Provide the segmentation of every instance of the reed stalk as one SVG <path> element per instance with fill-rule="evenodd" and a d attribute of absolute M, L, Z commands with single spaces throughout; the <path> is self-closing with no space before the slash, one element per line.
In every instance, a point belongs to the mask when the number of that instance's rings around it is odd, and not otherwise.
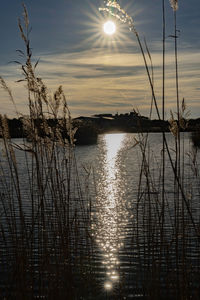
<path fill-rule="evenodd" d="M 148 266 L 154 266 L 155 270 L 151 283 L 154 284 L 156 291 L 152 292 L 150 287 L 146 287 L 151 299 L 159 299 L 164 298 L 161 292 L 162 286 L 166 284 L 165 289 L 168 293 L 169 297 L 184 298 L 188 292 L 189 284 L 189 278 L 186 270 L 189 266 L 187 262 L 187 255 L 186 250 L 188 245 L 187 226 L 188 220 L 193 231 L 192 235 L 192 239 L 199 238 L 198 222 L 192 210 L 190 202 L 184 184 L 185 183 L 182 171 L 184 172 L 184 162 L 181 168 L 181 151 L 184 151 L 184 147 L 181 149 L 180 137 L 180 130 L 186 128 L 182 126 L 183 118 L 180 110 L 179 95 L 178 60 L 177 34 L 176 13 L 178 7 L 178 1 L 173 0 L 169 1 L 173 9 L 174 17 L 174 42 L 175 64 L 176 99 L 177 115 L 176 121 L 172 114 L 171 131 L 174 135 L 175 147 L 175 160 L 167 141 L 165 132 L 162 133 L 161 178 L 161 193 L 159 199 L 155 197 L 156 209 L 153 211 L 153 204 L 151 194 L 154 189 L 152 189 L 153 185 L 151 181 L 151 170 L 147 149 L 147 139 L 144 143 L 141 139 L 139 143 L 142 156 L 142 161 L 139 176 L 137 201 L 135 210 L 136 216 L 136 239 L 137 251 L 140 269 L 143 269 L 145 258 L 148 262 Z M 142 56 L 148 79 L 157 116 L 159 120 L 164 120 L 166 111 L 165 104 L 165 36 L 166 32 L 165 19 L 165 1 L 162 1 L 162 18 L 163 40 L 162 63 L 162 114 L 160 114 L 154 89 L 153 78 L 148 65 L 146 55 L 139 35 L 135 28 L 133 20 L 116 2 L 107 1 L 105 8 L 99 9 L 107 12 L 123 23 L 127 24 L 130 31 L 134 33 Z M 171 205 L 166 196 L 166 180 L 165 173 L 167 161 L 170 164 L 172 173 L 174 177 L 174 208 L 171 213 Z M 161 279 L 166 278 L 162 270 L 166 267 L 168 274 L 172 273 L 174 253 L 175 253 L 175 261 L 174 284 L 170 280 L 163 283 Z M 156 264 L 153 259 L 149 262 L 147 256 L 150 256 L 150 250 L 153 246 L 154 259 L 157 254 L 159 259 Z M 155 218 L 157 226 L 156 230 L 153 234 L 152 218 Z M 148 56 L 151 57 L 147 45 L 145 40 L 145 44 Z M 169 220 L 171 225 L 168 233 L 167 227 Z M 145 189 L 143 183 L 144 177 L 146 181 Z M 154 242 L 151 247 L 151 237 Z M 112 12 L 108 8 L 113 7 Z M 148 283 L 148 274 L 147 281 L 143 281 Z M 165 259 L 166 265 L 163 263 Z M 146 245 L 149 250 L 146 250 Z"/>
<path fill-rule="evenodd" d="M 28 14 L 24 5 L 24 26 L 19 19 L 19 30 L 25 45 L 25 52 L 22 51 L 25 61 L 21 66 L 28 89 L 29 117 L 23 119 L 24 129 L 28 134 L 29 143 L 25 139 L 22 145 L 14 144 L 10 138 L 6 117 L 1 116 L 0 123 L 2 148 L 0 166 L 0 244 L 3 249 L 0 260 L 5 278 L 1 278 L 1 294 L 7 299 L 32 299 L 36 298 L 57 299 L 93 299 L 99 297 L 99 292 L 102 292 L 93 263 L 97 254 L 94 238 L 91 233 L 93 222 L 92 214 L 94 209 L 89 187 L 91 168 L 86 168 L 85 189 L 82 188 L 74 148 L 74 135 L 76 130 L 73 126 L 70 113 L 62 87 L 58 88 L 52 96 L 48 95 L 46 86 L 36 74 L 37 63 L 33 66 L 29 35 L 30 33 Z M 134 295 L 139 295 L 145 299 L 198 299 L 198 282 L 200 261 L 199 250 L 199 223 L 193 202 L 192 184 L 185 181 L 184 141 L 180 145 L 180 128 L 184 118 L 185 104 L 182 102 L 182 111 L 179 102 L 178 65 L 178 57 L 176 40 L 177 30 L 175 22 L 175 55 L 177 110 L 178 122 L 172 115 L 171 130 L 175 137 L 175 160 L 165 133 L 162 133 L 162 151 L 158 162 L 151 152 L 148 134 L 139 133 L 136 143 L 139 153 L 138 181 L 136 199 L 131 205 L 135 216 L 131 224 L 131 249 L 125 249 L 130 257 L 130 269 L 134 267 L 134 273 L 129 290 L 121 285 L 111 294 L 104 292 L 103 298 L 120 299 Z M 143 59 L 158 119 L 164 121 L 166 112 L 165 97 L 165 4 L 163 0 L 162 5 L 163 20 L 162 79 L 162 109 L 160 114 L 154 89 L 153 65 L 150 52 L 146 43 L 146 54 L 139 35 L 135 29 L 132 18 L 114 1 L 107 1 L 114 8 L 108 12 L 115 15 L 115 9 L 119 10 L 121 22 L 128 23 L 130 29 L 136 36 Z M 171 168 L 169 174 L 174 177 L 175 186 L 173 191 L 174 203 L 167 193 L 166 169 L 169 164 Z M 197 152 L 189 155 L 193 179 L 199 180 Z M 25 162 L 22 169 L 17 154 L 21 153 Z M 176 13 L 178 1 L 171 1 L 172 8 Z M 1 84 L 12 98 L 10 91 L 2 79 Z M 49 126 L 49 120 L 53 116 L 54 126 Z M 127 277 L 122 270 L 124 284 Z M 151 70 L 148 65 L 148 56 L 151 63 Z M 184 159 L 181 166 L 181 150 Z M 93 189 L 97 191 L 94 178 Z M 196 269 L 192 275 L 192 267 Z M 25 180 L 23 172 L 27 174 Z"/>
<path fill-rule="evenodd" d="M 75 299 L 83 296 L 95 287 L 95 279 L 91 285 L 84 288 L 84 284 L 93 274 L 92 266 L 87 266 L 86 261 L 92 253 L 89 223 L 89 213 L 84 203 L 82 189 L 79 178 L 74 150 L 74 135 L 77 129 L 73 128 L 71 117 L 65 96 L 61 86 L 56 90 L 53 96 L 48 95 L 46 87 L 43 82 L 36 74 L 37 63 L 32 65 L 32 54 L 29 37 L 30 33 L 28 14 L 25 6 L 23 4 L 24 24 L 20 19 L 18 22 L 20 33 L 25 46 L 25 51 L 20 51 L 26 61 L 21 66 L 24 77 L 18 81 L 26 82 L 28 92 L 27 97 L 29 105 L 29 117 L 23 117 L 24 130 L 29 141 L 24 140 L 22 145 L 14 144 L 10 137 L 6 117 L 1 116 L 0 127 L 3 144 L 3 161 L 0 161 L 1 174 L 0 213 L 3 217 L 0 221 L 0 244 L 8 253 L 2 257 L 1 262 L 4 266 L 0 275 L 2 297 L 12 299 L 33 299 L 37 297 L 67 299 Z M 11 95 L 10 90 L 1 78 L 1 86 Z M 17 153 L 23 157 L 24 165 L 20 164 Z M 49 120 L 53 117 L 55 126 L 49 126 Z M 83 287 L 79 290 L 76 286 Z"/>

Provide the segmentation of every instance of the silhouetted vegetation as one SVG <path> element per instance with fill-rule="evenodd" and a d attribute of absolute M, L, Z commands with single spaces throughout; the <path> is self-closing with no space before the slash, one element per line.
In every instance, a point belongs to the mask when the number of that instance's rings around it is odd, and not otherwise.
<path fill-rule="evenodd" d="M 200 119 L 187 121 L 184 117 L 185 106 L 183 101 L 181 110 L 177 100 L 178 116 L 177 120 L 172 112 L 170 122 L 162 120 L 159 112 L 152 78 L 141 42 L 132 20 L 116 2 L 109 1 L 107 5 L 111 5 L 120 12 L 119 18 L 128 23 L 130 29 L 136 36 L 144 61 L 152 93 L 152 97 L 158 116 L 158 120 L 151 120 L 134 112 L 116 115 L 109 114 L 97 115 L 92 118 L 82 117 L 72 120 L 61 85 L 55 92 L 52 97 L 48 95 L 47 90 L 42 80 L 35 75 L 35 66 L 32 65 L 29 35 L 30 31 L 27 11 L 24 5 L 24 28 L 19 20 L 20 33 L 25 44 L 24 62 L 22 69 L 28 92 L 29 116 L 11 120 L 0 115 L 1 152 L 0 171 L 0 291 L 2 299 L 67 299 L 71 300 L 82 299 L 122 299 L 130 297 L 134 299 L 199 299 L 200 283 L 200 227 L 198 207 L 199 187 L 199 168 L 196 151 L 187 154 L 189 160 L 190 178 L 185 172 L 184 138 L 180 143 L 180 131 L 197 130 Z M 96 241 L 92 233 L 92 223 L 95 219 L 95 205 L 89 191 L 90 168 L 85 168 L 86 175 L 84 179 L 85 186 L 81 185 L 74 149 L 76 143 L 95 143 L 98 134 L 110 131 L 139 132 L 132 147 L 138 147 L 140 151 L 137 183 L 134 187 L 134 195 L 131 203 L 125 203 L 134 216 L 129 227 L 129 247 L 126 255 L 130 261 L 127 269 L 121 270 L 122 277 L 117 288 L 108 293 L 102 288 L 99 276 L 104 270 L 100 263 Z M 158 161 L 152 159 L 152 153 L 148 141 L 150 131 L 162 132 L 162 143 L 161 155 Z M 170 149 L 165 132 L 171 130 L 174 148 Z M 25 137 L 23 143 L 18 145 L 12 141 L 12 137 Z M 171 187 L 166 180 L 166 167 L 169 171 Z M 128 283 L 123 275 L 131 269 Z M 8 91 L 5 82 L 1 79 L 2 86 Z M 176 1 L 170 1 L 176 11 Z M 198 145 L 198 138 L 194 137 L 194 144 Z M 120 226 L 119 220 L 115 219 L 116 225 Z M 158 172 L 158 180 L 155 179 L 155 172 Z M 93 191 L 96 189 L 94 177 Z M 101 272 L 95 271 L 98 266 Z"/>
<path fill-rule="evenodd" d="M 79 145 L 84 144 L 95 144 L 97 141 L 97 136 L 99 133 L 116 132 L 138 133 L 145 132 L 170 132 L 170 125 L 169 121 L 162 120 L 156 119 L 152 120 L 147 117 L 142 116 L 135 112 L 130 112 L 130 113 L 111 115 L 113 114 L 98 114 L 91 117 L 85 117 L 83 116 L 73 119 L 72 120 L 73 127 L 76 128 L 75 137 L 75 144 Z M 28 137 L 28 133 L 22 124 L 24 124 L 22 116 L 21 118 L 7 119 L 10 136 L 13 138 L 24 138 Z M 180 128 L 180 131 L 191 132 L 196 132 L 191 136 L 197 136 L 197 133 L 200 126 L 200 118 L 185 120 L 186 128 Z M 61 125 L 60 119 L 53 119 L 49 118 L 46 121 L 48 127 L 52 128 L 59 128 L 63 138 L 69 138 L 66 128 Z M 45 137 L 46 133 L 44 129 L 42 119 L 35 119 L 34 123 L 38 130 L 38 135 L 41 137 Z"/>

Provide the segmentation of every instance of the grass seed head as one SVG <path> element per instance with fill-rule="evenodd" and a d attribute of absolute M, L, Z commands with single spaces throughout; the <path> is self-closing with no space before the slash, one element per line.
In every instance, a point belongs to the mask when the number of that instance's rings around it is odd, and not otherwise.
<path fill-rule="evenodd" d="M 177 11 L 178 9 L 178 0 L 170 0 L 170 4 L 173 10 L 173 11 Z"/>

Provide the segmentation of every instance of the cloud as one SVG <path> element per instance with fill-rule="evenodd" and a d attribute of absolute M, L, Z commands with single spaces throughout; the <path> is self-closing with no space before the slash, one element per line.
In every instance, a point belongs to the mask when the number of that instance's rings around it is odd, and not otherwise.
<path fill-rule="evenodd" d="M 120 52 L 104 49 L 92 48 L 92 49 L 68 53 L 41 54 L 39 64 L 37 68 L 37 74 L 42 77 L 47 86 L 50 93 L 54 91 L 59 85 L 62 85 L 66 94 L 72 114 L 76 116 L 83 112 L 87 114 L 92 114 L 106 112 L 115 113 L 116 111 L 123 112 L 131 110 L 134 107 L 139 109 L 142 114 L 148 115 L 151 101 L 151 92 L 147 76 L 141 54 L 137 52 L 132 53 L 128 51 Z M 180 98 L 185 97 L 192 112 L 195 107 L 195 114 L 200 113 L 200 108 L 198 104 L 200 80 L 199 82 L 200 53 L 194 50 L 192 54 L 184 50 L 179 52 L 179 76 Z M 27 109 L 26 101 L 27 97 L 27 92 L 24 87 L 24 83 L 18 84 L 14 82 L 21 77 L 21 71 L 16 71 L 16 66 L 0 66 L 0 73 L 4 76 L 8 83 L 15 92 L 16 101 L 19 108 L 25 112 Z M 170 49 L 166 54 L 166 106 L 174 110 L 176 109 L 175 74 L 174 59 L 174 52 Z M 162 90 L 162 56 L 157 50 L 151 53 L 154 67 L 154 73 L 155 91 L 157 96 L 159 108 L 161 106 Z M 11 109 L 5 100 L 0 102 L 0 111 L 5 110 L 7 106 L 10 113 Z"/>

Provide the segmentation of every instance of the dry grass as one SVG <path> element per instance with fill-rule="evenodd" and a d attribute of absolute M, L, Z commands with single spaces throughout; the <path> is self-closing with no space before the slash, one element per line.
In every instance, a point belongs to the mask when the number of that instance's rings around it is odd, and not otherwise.
<path fill-rule="evenodd" d="M 1 247 L 0 294 L 6 299 L 32 299 L 36 297 L 50 299 L 67 299 L 78 299 L 97 287 L 93 276 L 93 268 L 90 262 L 90 256 L 92 252 L 92 243 L 89 226 L 90 218 L 90 212 L 85 204 L 79 180 L 74 152 L 74 135 L 76 131 L 72 124 L 70 114 L 65 96 L 61 86 L 57 89 L 52 97 L 48 95 L 46 87 L 41 79 L 36 76 L 36 65 L 32 65 L 32 55 L 30 47 L 28 14 L 24 5 L 24 27 L 19 19 L 19 29 L 25 45 L 26 52 L 21 51 L 26 61 L 21 66 L 24 76 L 22 80 L 26 82 L 28 90 L 29 117 L 23 117 L 24 130 L 28 135 L 28 142 L 24 140 L 24 144 L 14 144 L 9 135 L 6 116 L 1 116 L 0 125 L 2 138 L 1 145 L 0 183 L 1 187 L 0 198 L 0 243 Z M 1 78 L 1 85 L 9 94 L 12 101 L 12 95 L 4 80 Z M 48 124 L 48 118 L 55 119 L 55 126 L 51 127 Z M 88 282 L 93 283 L 88 286 Z"/>
<path fill-rule="evenodd" d="M 94 250 L 96 245 L 91 234 L 91 214 L 92 210 L 88 186 L 90 171 L 87 170 L 85 191 L 81 186 L 74 151 L 74 137 L 76 130 L 73 125 L 65 96 L 61 86 L 56 90 L 53 96 L 48 95 L 47 89 L 42 80 L 36 76 L 37 63 L 33 66 L 29 35 L 29 23 L 27 11 L 24 5 L 24 24 L 19 19 L 19 29 L 25 45 L 25 52 L 19 51 L 26 61 L 21 66 L 28 89 L 29 117 L 23 118 L 24 129 L 28 134 L 28 140 L 21 144 L 14 144 L 9 135 L 6 115 L 0 118 L 0 128 L 2 137 L 1 144 L 0 179 L 0 265 L 0 294 L 6 299 L 32 299 L 36 298 L 55 299 L 95 299 L 102 290 L 94 262 L 97 254 Z M 199 283 L 200 270 L 199 217 L 196 207 L 196 196 L 193 183 L 200 181 L 196 151 L 189 153 L 192 183 L 185 175 L 184 144 L 180 142 L 180 127 L 185 127 L 185 103 L 183 102 L 179 114 L 178 123 L 172 112 L 171 125 L 175 148 L 171 151 L 164 131 L 163 135 L 163 152 L 159 162 L 155 162 L 151 154 L 148 135 L 141 134 L 136 142 L 141 154 L 140 169 L 138 180 L 136 201 L 132 205 L 134 217 L 129 234 L 131 241 L 129 247 L 130 266 L 129 287 L 121 285 L 110 296 L 103 294 L 101 299 L 122 299 L 131 294 L 140 295 L 140 299 L 199 299 L 200 288 Z M 154 90 L 153 73 L 148 67 L 147 58 L 151 56 L 147 46 L 147 56 L 145 53 L 139 35 L 135 29 L 132 18 L 113 1 L 108 1 L 106 9 L 112 4 L 119 14 L 118 19 L 128 24 L 131 30 L 136 36 L 144 61 L 155 107 L 159 119 L 161 119 Z M 163 180 L 166 165 L 170 166 L 172 179 L 171 196 L 167 193 L 167 180 Z M 8 93 L 13 102 L 12 93 L 1 77 L 1 85 Z M 155 180 L 153 170 L 156 163 L 159 180 Z M 55 120 L 55 127 L 48 126 L 48 118 Z M 175 11 L 178 1 L 171 1 Z"/>

